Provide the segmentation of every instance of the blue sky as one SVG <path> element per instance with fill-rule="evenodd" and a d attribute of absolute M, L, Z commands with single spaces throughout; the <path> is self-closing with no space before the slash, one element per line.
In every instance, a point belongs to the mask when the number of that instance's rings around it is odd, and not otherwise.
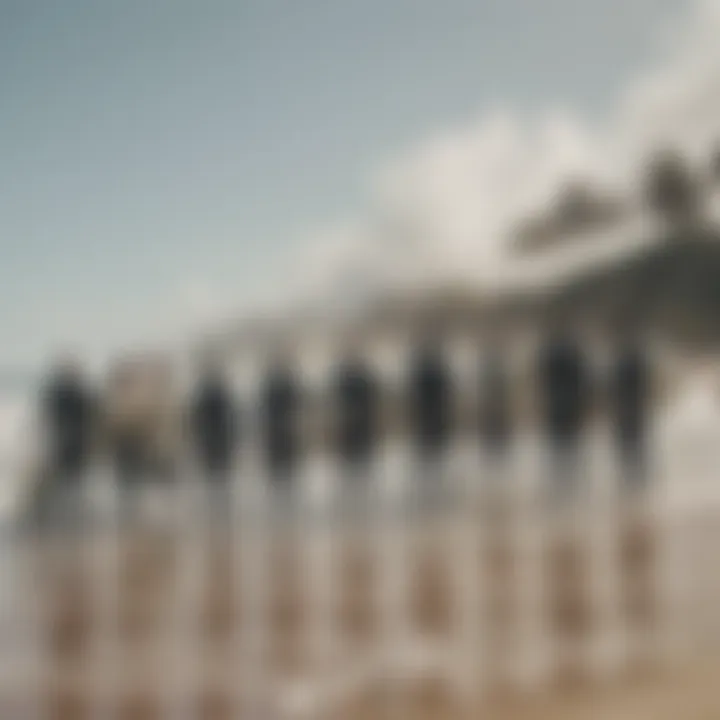
<path fill-rule="evenodd" d="M 659 0 L 522 0 L 122 0 L 0 0 L 0 329 L 0 366 L 35 365 L 56 347 L 74 344 L 89 352 L 103 352 L 164 323 L 181 325 L 195 286 L 214 289 L 238 303 L 267 285 L 304 239 L 326 221 L 360 212 L 366 200 L 368 178 L 389 158 L 435 132 L 506 105 L 521 116 L 564 105 L 591 124 L 603 121 L 624 82 L 654 60 L 659 29 L 684 3 Z"/>

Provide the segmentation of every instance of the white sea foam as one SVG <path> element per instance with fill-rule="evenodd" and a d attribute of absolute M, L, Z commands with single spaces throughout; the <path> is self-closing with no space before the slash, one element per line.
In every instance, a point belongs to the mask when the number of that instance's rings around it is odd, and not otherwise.
<path fill-rule="evenodd" d="M 37 451 L 39 439 L 34 427 L 33 406 L 30 393 L 24 392 L 0 393 L 0 523 L 4 522 L 15 513 L 25 493 L 28 489 L 26 469 Z"/>

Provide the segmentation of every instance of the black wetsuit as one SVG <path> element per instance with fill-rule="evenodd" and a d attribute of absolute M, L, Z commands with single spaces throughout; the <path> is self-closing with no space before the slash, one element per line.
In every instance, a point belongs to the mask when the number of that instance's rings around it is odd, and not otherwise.
<path fill-rule="evenodd" d="M 296 471 L 300 454 L 300 430 L 299 426 L 300 392 L 297 382 L 291 371 L 286 369 L 275 369 L 266 379 L 261 398 L 262 418 L 262 442 L 267 466 L 271 479 L 276 482 L 288 482 Z"/>
<path fill-rule="evenodd" d="M 572 338 L 560 336 L 551 340 L 542 353 L 540 361 L 540 374 L 539 381 L 545 437 L 553 460 L 554 484 L 559 485 L 577 484 L 580 467 L 579 451 L 589 403 L 589 382 L 585 360 L 581 348 Z"/>
<path fill-rule="evenodd" d="M 50 469 L 56 480 L 63 484 L 78 482 L 87 468 L 90 456 L 96 416 L 94 399 L 81 380 L 68 373 L 58 374 L 49 384 L 44 394 L 44 413 L 47 432 L 49 460 Z"/>
<path fill-rule="evenodd" d="M 232 470 L 238 433 L 238 420 L 234 400 L 231 392 L 221 380 L 209 379 L 204 382 L 198 390 L 192 409 L 192 426 L 198 459 L 207 479 L 214 481 L 224 481 L 228 480 Z"/>
<path fill-rule="evenodd" d="M 645 472 L 648 417 L 648 411 L 651 387 L 650 369 L 647 357 L 639 347 L 627 346 L 622 348 L 616 360 L 611 377 L 610 398 L 616 447 L 623 472 L 628 481 L 641 481 L 645 479 Z"/>
<path fill-rule="evenodd" d="M 451 430 L 452 391 L 450 373 L 440 354 L 430 350 L 423 350 L 415 358 L 410 379 L 409 399 L 410 425 L 412 438 L 421 459 L 434 460 L 441 458 L 446 450 L 449 443 Z"/>
<path fill-rule="evenodd" d="M 338 455 L 342 463 L 351 468 L 361 469 L 369 464 L 376 449 L 379 419 L 378 387 L 370 368 L 360 362 L 353 361 L 347 363 L 339 369 L 335 388 L 336 414 L 337 421 L 336 434 L 336 446 Z"/>

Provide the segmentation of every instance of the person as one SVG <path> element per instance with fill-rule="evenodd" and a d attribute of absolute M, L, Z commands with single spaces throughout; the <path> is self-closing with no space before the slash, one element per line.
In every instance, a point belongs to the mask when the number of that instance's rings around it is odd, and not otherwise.
<path fill-rule="evenodd" d="M 216 485 L 226 486 L 231 478 L 239 429 L 238 416 L 232 392 L 220 370 L 214 366 L 209 366 L 203 371 L 203 375 L 195 391 L 195 395 L 191 402 L 190 414 L 191 432 L 196 456 L 205 480 Z"/>
<path fill-rule="evenodd" d="M 278 487 L 288 488 L 296 472 L 300 457 L 300 437 L 299 416 L 301 401 L 301 393 L 297 380 L 288 360 L 284 358 L 278 358 L 273 363 L 265 379 L 261 392 L 261 434 L 265 460 L 270 479 Z"/>
<path fill-rule="evenodd" d="M 43 393 L 41 414 L 46 438 L 49 502 L 54 503 L 61 499 L 55 491 L 74 493 L 80 485 L 88 469 L 95 437 L 97 410 L 94 396 L 86 382 L 79 364 L 75 359 L 68 356 L 60 361 L 52 372 Z"/>
<path fill-rule="evenodd" d="M 336 409 L 336 449 L 341 462 L 351 476 L 367 474 L 377 445 L 379 400 L 377 383 L 370 366 L 355 354 L 350 354 L 341 364 L 337 371 L 334 394 Z"/>
<path fill-rule="evenodd" d="M 418 348 L 412 361 L 409 382 L 409 419 L 411 438 L 420 467 L 423 485 L 430 481 L 436 483 L 442 483 L 443 477 L 442 466 L 450 440 L 452 419 L 452 384 L 449 369 L 446 365 L 438 342 L 433 339 L 425 339 Z M 422 491 L 429 490 L 431 486 L 426 486 Z"/>
<path fill-rule="evenodd" d="M 450 428 L 450 380 L 440 352 L 430 347 L 424 347 L 418 353 L 413 363 L 410 385 L 410 410 L 412 430 L 419 454 L 424 457 L 435 457 L 442 454 L 446 447 L 449 438 Z"/>
<path fill-rule="evenodd" d="M 612 420 L 617 453 L 625 486 L 633 489 L 646 481 L 646 462 L 648 414 L 651 391 L 651 372 L 649 359 L 641 341 L 631 328 L 621 329 L 615 360 L 611 369 L 610 384 L 610 413 Z"/>
<path fill-rule="evenodd" d="M 589 402 L 589 380 L 583 351 L 576 335 L 566 323 L 564 327 L 558 323 L 550 332 L 547 342 L 541 350 L 539 365 L 539 387 L 541 394 L 541 408 L 545 437 L 551 457 L 552 485 L 555 492 L 565 495 L 574 491 L 579 481 L 580 448 Z"/>
<path fill-rule="evenodd" d="M 120 359 L 111 371 L 106 392 L 106 431 L 122 513 L 129 511 L 144 479 L 148 473 L 149 456 L 147 423 L 143 389 L 138 379 L 138 366 L 130 359 Z"/>

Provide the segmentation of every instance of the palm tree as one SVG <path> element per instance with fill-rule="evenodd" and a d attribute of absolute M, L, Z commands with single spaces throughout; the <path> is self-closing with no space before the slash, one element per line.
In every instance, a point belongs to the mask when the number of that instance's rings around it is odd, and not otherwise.
<path fill-rule="evenodd" d="M 577 242 L 587 237 L 589 232 L 610 226 L 620 220 L 626 214 L 626 206 L 621 200 L 582 180 L 576 179 L 566 183 L 561 189 L 554 204 L 543 213 L 521 223 L 515 234 L 515 248 L 521 252 L 536 252 L 559 246 L 564 243 Z"/>
<path fill-rule="evenodd" d="M 674 151 L 664 150 L 655 155 L 650 161 L 646 175 L 645 198 L 650 208 L 674 227 L 684 226 L 697 220 L 700 209 L 701 194 L 698 179 L 682 155 Z"/>
<path fill-rule="evenodd" d="M 710 180 L 713 184 L 717 184 L 720 180 L 720 145 L 714 148 L 711 159 L 710 168 Z"/>

